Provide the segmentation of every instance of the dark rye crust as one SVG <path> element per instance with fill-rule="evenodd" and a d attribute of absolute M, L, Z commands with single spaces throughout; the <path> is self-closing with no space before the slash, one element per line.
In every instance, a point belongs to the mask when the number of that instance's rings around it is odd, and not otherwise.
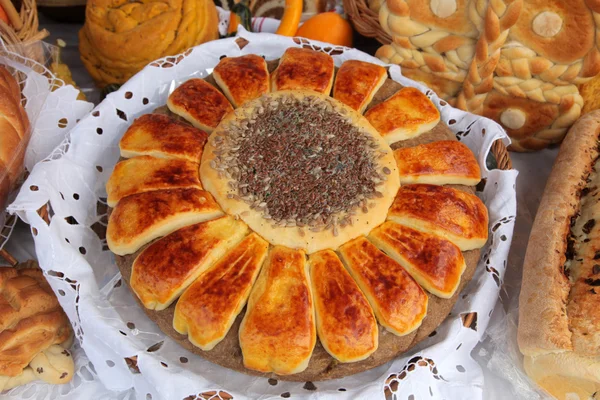
<path fill-rule="evenodd" d="M 270 373 L 266 374 L 247 369 L 243 365 L 242 354 L 238 339 L 239 326 L 245 313 L 245 309 L 239 314 L 225 338 L 210 351 L 204 351 L 192 345 L 185 335 L 178 334 L 173 327 L 173 319 L 176 302 L 163 311 L 147 310 L 135 295 L 136 300 L 148 317 L 156 323 L 162 331 L 186 349 L 212 362 L 227 368 L 248 374 L 289 381 L 316 381 L 341 378 L 374 368 L 392 360 L 429 336 L 445 319 L 451 311 L 461 292 L 473 277 L 480 255 L 480 250 L 463 251 L 466 267 L 459 286 L 454 296 L 449 299 L 442 299 L 428 293 L 429 297 L 427 316 L 417 330 L 405 336 L 399 337 L 389 332 L 379 324 L 379 348 L 365 360 L 353 363 L 341 363 L 331 357 L 318 341 L 315 347 L 308 366 L 306 370 L 298 374 L 282 376 Z M 392 148 L 410 147 L 442 140 L 456 140 L 455 136 L 444 122 L 440 122 L 434 129 L 416 138 L 394 144 Z M 117 264 L 128 287 L 134 260 L 152 241 L 133 254 L 122 256 L 115 256 Z M 402 86 L 389 78 L 374 97 L 369 107 L 376 105 L 386 99 L 399 90 Z M 458 185 L 449 186 L 474 194 L 474 187 Z M 268 62 L 270 73 L 275 69 L 278 61 Z M 154 112 L 172 115 L 164 106 Z M 216 85 L 211 75 L 205 79 L 211 84 Z"/>

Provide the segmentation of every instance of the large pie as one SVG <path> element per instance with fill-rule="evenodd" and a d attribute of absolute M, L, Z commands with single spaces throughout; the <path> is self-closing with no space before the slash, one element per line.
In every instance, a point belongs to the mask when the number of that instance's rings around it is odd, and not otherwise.
<path fill-rule="evenodd" d="M 106 185 L 111 211 L 106 238 L 124 277 L 149 317 L 184 347 L 220 365 L 243 372 L 284 379 L 310 381 L 337 378 L 369 369 L 391 360 L 431 334 L 451 310 L 462 288 L 471 278 L 488 234 L 488 209 L 474 193 L 481 171 L 473 153 L 454 137 L 427 96 L 415 88 L 404 87 L 388 78 L 385 67 L 350 59 L 337 68 L 329 54 L 301 48 L 289 48 L 279 60 L 268 62 L 256 55 L 223 58 L 208 78 L 186 80 L 170 94 L 167 105 L 135 120 L 120 141 L 121 159 Z"/>

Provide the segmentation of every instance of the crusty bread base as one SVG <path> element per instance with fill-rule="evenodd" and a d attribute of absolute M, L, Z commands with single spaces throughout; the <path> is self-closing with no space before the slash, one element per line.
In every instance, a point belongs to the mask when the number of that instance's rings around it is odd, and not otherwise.
<path fill-rule="evenodd" d="M 429 336 L 444 320 L 449 314 L 463 289 L 473 277 L 480 255 L 479 249 L 463 252 L 466 268 L 457 291 L 450 299 L 442 299 L 430 294 L 427 315 L 419 329 L 405 336 L 400 337 L 389 332 L 379 325 L 379 348 L 365 360 L 353 363 L 340 363 L 330 356 L 318 340 L 306 371 L 297 374 L 284 376 L 262 373 L 244 368 L 238 336 L 239 326 L 246 309 L 239 314 L 225 338 L 210 351 L 204 351 L 192 345 L 187 337 L 176 332 L 173 327 L 175 303 L 163 311 L 149 310 L 142 306 L 138 299 L 134 296 L 148 317 L 156 323 L 162 331 L 186 349 L 214 363 L 230 369 L 248 374 L 289 381 L 316 381 L 340 378 L 362 372 L 379 366 L 395 358 Z M 434 129 L 416 138 L 394 144 L 392 148 L 408 147 L 440 140 L 456 140 L 455 134 L 441 121 Z M 117 264 L 125 281 L 128 285 L 131 274 L 131 267 L 137 255 L 147 247 L 150 243 L 137 252 L 126 256 L 115 256 Z M 371 106 L 383 101 L 402 87 L 396 82 L 388 79 L 375 96 Z M 473 187 L 458 185 L 448 185 L 472 193 Z M 269 70 L 272 71 L 277 62 L 269 62 Z M 214 85 L 214 79 L 210 75 L 206 80 Z M 164 107 L 155 112 L 165 113 Z"/>

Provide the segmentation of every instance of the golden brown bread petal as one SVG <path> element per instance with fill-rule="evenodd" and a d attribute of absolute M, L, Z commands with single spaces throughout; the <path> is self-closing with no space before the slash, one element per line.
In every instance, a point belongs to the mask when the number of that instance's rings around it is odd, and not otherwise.
<path fill-rule="evenodd" d="M 305 370 L 316 343 L 316 333 L 314 309 L 310 286 L 308 269 L 305 252 L 275 245 L 271 250 L 249 297 L 247 309 L 239 330 L 239 340 L 242 351 L 244 367 L 263 372 L 273 372 L 280 375 L 289 375 Z"/>
<path fill-rule="evenodd" d="M 132 254 L 144 245 L 159 237 L 166 235 L 185 226 L 207 221 L 223 215 L 222 211 L 210 193 L 196 188 L 182 188 L 180 189 L 158 190 L 133 194 L 120 200 L 110 215 L 106 234 L 107 244 L 112 252 L 119 255 Z"/>
<path fill-rule="evenodd" d="M 442 298 L 449 298 L 453 296 L 460 283 L 461 277 L 466 267 L 463 255 L 458 247 L 449 241 L 438 236 L 424 233 L 396 223 L 389 221 L 372 230 L 368 237 L 371 242 L 403 266 L 422 287 L 431 293 Z"/>
<path fill-rule="evenodd" d="M 196 127 L 210 133 L 227 113 L 233 110 L 233 108 L 225 96 L 214 87 L 203 79 L 196 78 L 188 80 L 178 87 L 168 98 L 167 105 L 170 111 L 182 117 Z"/>
<path fill-rule="evenodd" d="M 201 158 L 203 149 L 208 137 L 207 133 L 165 115 L 157 114 L 145 114 L 134 121 L 122 138 L 119 145 L 122 158 L 131 158 L 136 156 L 147 155 L 162 158 L 176 158 L 199 163 Z"/>
<path fill-rule="evenodd" d="M 335 252 L 329 250 L 325 250 L 312 254 L 309 258 L 311 285 L 315 307 L 317 330 L 320 342 L 329 354 L 340 362 L 355 362 L 365 359 L 378 348 L 378 329 L 376 320 L 372 310 L 366 298 L 345 268 Z"/>
<path fill-rule="evenodd" d="M 185 227 L 166 236 L 150 245 L 138 255 L 133 264 L 130 284 L 133 290 L 146 308 L 157 310 L 162 310 L 166 308 L 204 271 L 212 265 L 247 234 L 247 226 L 242 222 L 226 216 L 218 219 Z"/>
<path fill-rule="evenodd" d="M 250 54 L 238 57 L 224 57 L 215 68 L 213 72 L 213 76 L 216 82 L 232 104 L 237 107 L 250 100 L 252 100 L 270 91 L 269 73 L 265 59 L 255 54 Z"/>
<path fill-rule="evenodd" d="M 361 237 L 353 240 L 340 247 L 339 251 L 345 266 L 366 296 L 380 324 L 393 333 L 400 336 L 409 334 L 420 326 L 427 313 L 428 296 L 409 274 L 395 261 L 386 255 L 365 238 Z"/>
<path fill-rule="evenodd" d="M 182 160 L 156 158 L 148 156 L 142 156 L 118 162 L 106 185 L 107 195 L 107 202 L 110 207 L 114 207 L 121 198 L 134 194 L 156 190 L 182 188 L 202 188 L 199 178 L 198 164 Z"/>
<path fill-rule="evenodd" d="M 301 48 L 288 48 L 280 60 L 278 68 L 271 74 L 272 84 L 272 91 L 287 90 L 313 90 L 328 95 L 331 90 L 335 70 L 333 60 L 328 54 L 309 49 Z"/>
<path fill-rule="evenodd" d="M 472 151 L 465 145 L 457 141 L 437 141 L 412 147 L 401 148 L 394 150 L 394 155 L 397 162 L 401 183 L 421 183 L 441 185 L 452 184 L 458 184 L 470 186 L 476 185 L 481 179 L 479 165 Z"/>
<path fill-rule="evenodd" d="M 49 312 L 40 313 L 21 320 L 13 327 L 0 332 L 0 375 L 15 376 L 21 373 L 23 370 L 38 353 L 52 345 L 62 343 L 69 339 L 72 334 L 70 322 L 60 307 Z"/>
<path fill-rule="evenodd" d="M 475 195 L 453 188 L 434 185 L 420 184 L 403 185 L 399 190 L 393 203 L 389 210 L 388 219 L 401 224 L 420 231 L 437 235 L 447 239 L 454 243 L 463 251 L 480 248 L 486 243 L 488 234 L 488 211 L 482 201 Z"/>
<path fill-rule="evenodd" d="M 333 97 L 362 114 L 367 106 L 371 101 L 376 93 L 386 80 L 387 76 L 387 72 L 384 67 L 371 63 L 355 60 L 348 60 L 343 63 L 337 72 L 333 92 Z"/>
<path fill-rule="evenodd" d="M 210 350 L 223 339 L 231 327 L 234 321 L 245 305 L 250 292 L 268 252 L 269 244 L 253 232 L 231 250 L 212 267 L 197 278 L 187 289 L 178 301 L 175 310 L 173 322 L 174 329 L 181 334 L 187 335 L 191 343 L 206 351 Z"/>
<path fill-rule="evenodd" d="M 385 101 L 374 106 L 364 114 L 367 119 L 390 144 L 399 141 L 416 137 L 430 130 L 436 126 L 440 120 L 440 116 L 439 112 L 432 102 L 421 92 L 418 89 L 407 87 L 400 90 Z"/>

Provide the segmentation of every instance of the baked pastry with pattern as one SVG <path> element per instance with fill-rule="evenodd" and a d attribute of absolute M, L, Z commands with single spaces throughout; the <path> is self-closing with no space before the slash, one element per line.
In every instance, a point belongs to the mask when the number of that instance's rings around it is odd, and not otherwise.
<path fill-rule="evenodd" d="M 309 260 L 311 284 L 315 308 L 316 323 L 318 335 L 320 342 L 330 355 L 341 362 L 354 362 L 362 360 L 371 355 L 378 347 L 378 329 L 376 320 L 367 300 L 356 283 L 346 270 L 335 252 L 327 249 L 310 255 Z"/>
<path fill-rule="evenodd" d="M 137 156 L 146 155 L 159 158 L 174 158 L 199 163 L 208 135 L 204 132 L 165 115 L 153 114 L 146 114 L 136 119 L 126 132 L 120 141 L 119 145 L 122 158 L 132 158 Z"/>
<path fill-rule="evenodd" d="M 420 231 L 433 233 L 449 240 L 454 243 L 463 251 L 482 247 L 487 242 L 488 232 L 488 216 L 487 209 L 481 200 L 476 196 L 454 188 L 421 184 L 412 184 L 401 187 L 388 213 L 388 219 Z"/>
<path fill-rule="evenodd" d="M 434 128 L 440 122 L 440 116 L 439 112 L 427 97 L 421 92 L 414 88 L 407 87 L 402 89 L 385 101 L 369 109 L 364 115 L 367 119 L 390 144 L 396 142 L 416 137 Z"/>
<path fill-rule="evenodd" d="M 467 146 L 457 141 L 438 141 L 416 146 L 397 149 L 394 152 L 402 184 L 421 183 L 443 185 L 447 184 L 468 185 L 475 185 L 481 180 L 481 172 L 475 156 Z"/>
<path fill-rule="evenodd" d="M 159 190 L 138 193 L 124 197 L 115 207 L 110 215 L 106 235 L 107 244 L 115 254 L 122 255 L 134 253 L 141 247 L 155 239 L 164 236 L 181 228 L 190 225 L 211 220 L 224 214 L 209 192 L 195 188 L 180 188 L 178 189 Z"/>
<path fill-rule="evenodd" d="M 280 59 L 278 67 L 271 75 L 272 82 L 271 86 L 273 91 L 290 90 L 311 90 L 328 95 L 331 91 L 334 75 L 334 63 L 332 58 L 326 54 L 308 49 L 300 48 L 289 48 Z"/>
<path fill-rule="evenodd" d="M 212 267 L 192 283 L 185 291 L 176 305 L 173 323 L 175 330 L 182 334 L 187 334 L 190 341 L 203 350 L 210 350 L 223 339 L 231 327 L 235 319 L 244 306 L 268 252 L 269 244 L 253 232 L 244 238 L 241 242 L 226 254 Z"/>
<path fill-rule="evenodd" d="M 215 68 L 213 72 L 213 77 L 220 88 L 227 97 L 234 107 L 238 107 L 247 102 L 269 92 L 270 90 L 269 74 L 265 58 L 252 54 L 236 57 L 224 57 Z"/>
<path fill-rule="evenodd" d="M 193 188 L 202 189 L 197 171 L 199 166 L 195 163 L 183 160 L 158 158 L 147 156 L 141 156 L 118 162 L 106 185 L 108 206 L 114 207 L 123 198 L 134 194 L 157 190 L 184 188 Z"/>
<path fill-rule="evenodd" d="M 456 245 L 447 240 L 435 235 L 421 232 L 393 222 L 389 221 L 374 229 L 368 236 L 370 241 L 405 268 L 408 273 L 424 288 L 429 292 L 439 297 L 450 298 L 455 292 L 460 282 L 460 278 L 466 267 L 462 253 Z"/>
<path fill-rule="evenodd" d="M 385 254 L 365 238 L 358 238 L 340 247 L 339 252 L 345 265 L 369 301 L 380 324 L 389 331 L 400 336 L 408 334 L 419 327 L 426 315 L 428 299 L 426 294 L 401 265 Z"/>
<path fill-rule="evenodd" d="M 243 238 L 247 231 L 247 227 L 241 222 L 229 217 L 222 217 L 215 220 L 189 226 L 174 232 L 155 242 L 143 250 L 135 260 L 132 269 L 131 286 L 146 308 L 160 310 L 166 308 L 203 272 L 209 268 L 213 263 L 223 257 L 226 252 Z"/>
<path fill-rule="evenodd" d="M 39 269 L 30 267 L 26 264 L 18 267 L 0 267 L 0 392 L 39 379 L 52 384 L 68 383 L 74 375 L 74 364 L 68 348 L 72 338 L 72 332 L 69 320 L 61 308 L 55 295 Z"/>
<path fill-rule="evenodd" d="M 383 84 L 387 77 L 387 72 L 385 68 L 374 64 L 356 60 L 348 60 L 343 63 L 337 72 L 335 83 L 333 90 L 333 97 L 362 114 L 367 106 L 372 100 L 375 94 Z"/>
<path fill-rule="evenodd" d="M 274 246 L 270 251 L 267 259 L 249 297 L 247 310 L 240 326 L 239 335 L 244 364 L 248 368 L 263 372 L 273 372 L 279 375 L 287 375 L 303 371 L 307 366 L 316 342 L 316 331 L 313 302 L 305 253 L 300 250 L 291 249 L 281 246 Z"/>
<path fill-rule="evenodd" d="M 178 225 L 182 206 L 166 202 L 164 212 L 147 218 L 156 220 L 156 225 L 139 222 L 149 230 L 139 234 L 139 245 L 165 234 L 160 227 L 171 226 L 177 230 L 128 254 L 115 257 L 125 280 L 132 287 L 148 316 L 183 347 L 223 366 L 247 373 L 287 380 L 310 381 L 338 378 L 379 366 L 426 338 L 447 316 L 464 285 L 472 278 L 481 247 L 487 238 L 487 212 L 471 186 L 400 185 L 401 180 L 426 178 L 439 185 L 460 182 L 473 185 L 477 171 L 466 147 L 446 144 L 453 154 L 447 156 L 437 142 L 457 141 L 455 135 L 439 119 L 439 113 L 425 95 L 414 93 L 419 102 L 407 99 L 412 91 L 387 78 L 377 91 L 378 79 L 371 79 L 357 101 L 349 105 L 328 96 L 334 77 L 334 62 L 330 56 L 307 49 L 289 49 L 280 60 L 267 62 L 273 92 L 236 104 L 236 109 L 220 117 L 203 150 L 201 164 L 194 172 L 227 216 L 190 226 Z M 385 136 L 387 119 L 406 112 L 405 104 L 411 105 L 408 114 L 426 116 L 412 119 L 405 126 L 392 120 L 394 128 L 410 131 L 410 139 L 393 143 L 398 155 L 406 149 L 406 157 L 396 158 Z M 379 66 L 352 68 L 352 61 L 337 72 L 339 98 L 353 86 L 343 81 L 366 69 L 380 77 Z M 352 108 L 373 110 L 383 132 L 378 132 L 362 113 Z M 161 198 L 166 191 L 202 189 L 153 187 L 152 197 Z M 268 254 L 253 285 L 253 275 L 261 268 L 262 240 L 269 243 Z M 426 206 L 427 213 L 412 204 L 420 201 Z M 245 272 L 232 276 L 234 264 Z M 249 286 L 252 286 L 246 307 L 242 309 Z M 402 101 L 388 101 L 401 91 Z M 221 64 L 235 76 L 232 64 Z M 202 211 L 191 210 L 199 219 Z M 205 80 L 214 83 L 214 75 Z M 227 88 L 232 93 L 233 80 Z M 121 206 L 131 195 L 116 205 Z"/>
<path fill-rule="evenodd" d="M 197 128 L 210 133 L 218 124 L 224 115 L 225 115 L 233 109 L 231 105 L 224 95 L 213 86 L 202 79 L 197 78 L 188 80 L 178 87 L 175 90 L 169 97 L 167 103 L 169 110 L 175 114 L 180 116 Z"/>

